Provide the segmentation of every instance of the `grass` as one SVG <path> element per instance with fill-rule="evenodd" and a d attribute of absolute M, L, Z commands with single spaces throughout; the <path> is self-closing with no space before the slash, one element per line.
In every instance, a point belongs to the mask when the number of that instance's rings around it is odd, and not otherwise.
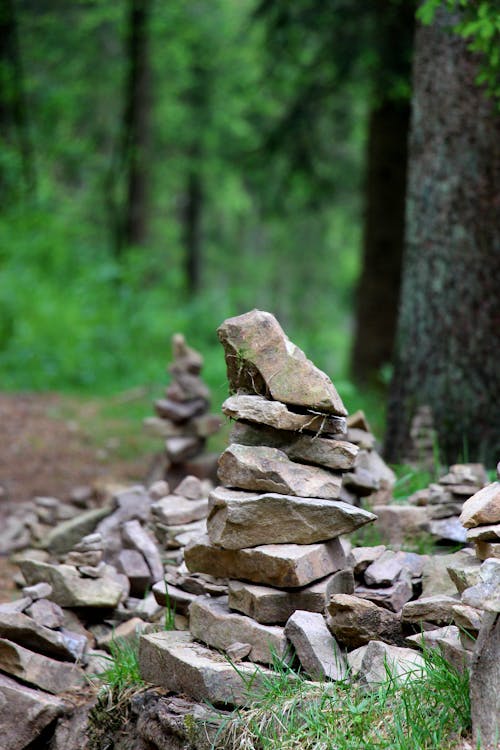
<path fill-rule="evenodd" d="M 111 640 L 110 645 L 110 656 L 108 657 L 110 664 L 107 670 L 101 673 L 99 677 L 107 690 L 113 693 L 121 693 L 131 687 L 141 687 L 145 684 L 140 675 L 138 659 L 138 648 L 139 640 L 137 635 L 132 641 L 121 638 Z"/>
<path fill-rule="evenodd" d="M 213 750 L 342 750 L 452 750 L 460 737 L 470 732 L 470 710 L 468 680 L 467 674 L 462 675 L 447 663 L 438 650 L 424 652 L 425 670 L 423 675 L 401 683 L 394 679 L 389 672 L 387 681 L 370 690 L 356 682 L 312 683 L 295 673 L 291 681 L 289 667 L 282 668 L 275 678 L 268 678 L 260 695 L 251 692 L 248 707 L 235 711 L 223 725 L 213 745 Z"/>

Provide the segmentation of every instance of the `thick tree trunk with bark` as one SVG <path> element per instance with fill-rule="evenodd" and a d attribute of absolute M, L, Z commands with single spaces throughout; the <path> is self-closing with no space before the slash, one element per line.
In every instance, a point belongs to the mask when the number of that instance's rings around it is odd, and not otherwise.
<path fill-rule="evenodd" d="M 448 13 L 441 12 L 432 26 L 418 28 L 415 54 L 407 204 L 407 229 L 394 376 L 390 395 L 385 457 L 395 462 L 405 455 L 410 419 L 419 405 L 428 404 L 433 411 L 441 455 L 447 460 L 497 458 L 500 448 L 500 117 L 493 104 L 475 82 L 478 71 L 477 59 L 467 51 L 465 42 L 448 31 L 453 21 Z"/>

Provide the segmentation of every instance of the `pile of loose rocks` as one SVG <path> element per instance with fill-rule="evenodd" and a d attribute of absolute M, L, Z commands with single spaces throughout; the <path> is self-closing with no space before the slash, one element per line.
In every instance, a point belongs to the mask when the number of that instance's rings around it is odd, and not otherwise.
<path fill-rule="evenodd" d="M 210 399 L 210 390 L 200 377 L 204 359 L 201 354 L 187 345 L 183 334 L 177 333 L 172 336 L 172 347 L 173 361 L 168 370 L 172 377 L 172 381 L 166 389 L 165 398 L 159 399 L 154 404 L 157 416 L 145 419 L 145 425 L 149 432 L 165 439 L 165 450 L 153 467 L 151 479 L 164 479 L 173 485 L 189 474 L 194 474 L 202 479 L 215 477 L 217 456 L 203 455 L 207 438 L 217 432 L 221 426 L 220 416 L 209 413 Z"/>

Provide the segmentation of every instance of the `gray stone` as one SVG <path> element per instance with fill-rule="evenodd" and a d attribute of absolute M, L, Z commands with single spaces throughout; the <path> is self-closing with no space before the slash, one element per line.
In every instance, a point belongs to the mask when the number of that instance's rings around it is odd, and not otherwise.
<path fill-rule="evenodd" d="M 351 550 L 349 559 L 353 566 L 354 573 L 358 575 L 362 574 L 372 563 L 379 559 L 386 550 L 387 549 L 385 545 L 376 545 L 378 546 L 354 547 Z"/>
<path fill-rule="evenodd" d="M 81 658 L 87 646 L 86 637 L 74 633 L 67 636 L 65 632 L 51 630 L 22 613 L 0 614 L 0 637 L 8 640 L 30 649 L 59 660 L 74 661 Z"/>
<path fill-rule="evenodd" d="M 269 395 L 277 401 L 346 417 L 347 412 L 333 384 L 325 373 L 316 368 L 300 349 L 290 341 L 274 316 L 266 312 L 253 310 L 243 315 L 228 319 L 219 327 L 217 332 L 224 349 L 230 390 Z"/>
<path fill-rule="evenodd" d="M 231 661 L 240 661 L 248 656 L 252 648 L 251 644 L 247 643 L 234 642 L 226 649 L 226 653 Z"/>
<path fill-rule="evenodd" d="M 356 470 L 362 469 L 372 476 L 376 481 L 379 487 L 383 489 L 393 489 L 396 479 L 394 472 L 390 469 L 379 454 L 374 450 L 367 451 L 365 450 L 360 450 L 356 458 L 355 464 Z"/>
<path fill-rule="evenodd" d="M 486 524 L 497 524 L 500 519 L 500 482 L 497 481 L 485 487 L 467 500 L 464 504 L 460 520 L 464 527 L 470 528 Z"/>
<path fill-rule="evenodd" d="M 328 542 L 306 545 L 284 544 L 277 545 L 269 544 L 249 549 L 233 550 L 224 549 L 211 545 L 206 537 L 201 538 L 184 549 L 185 562 L 190 571 L 210 574 L 222 578 L 232 577 L 257 583 L 284 588 L 292 588 L 305 586 L 345 567 L 345 556 L 339 540 L 335 539 Z"/>
<path fill-rule="evenodd" d="M 200 449 L 201 445 L 200 441 L 197 437 L 191 436 L 181 436 L 175 437 L 167 438 L 165 442 L 165 448 L 168 458 L 175 463 L 179 463 L 185 460 L 196 456 Z"/>
<path fill-rule="evenodd" d="M 494 558 L 500 560 L 500 542 L 475 541 L 475 553 L 478 559 L 483 561 L 489 558 Z"/>
<path fill-rule="evenodd" d="M 161 522 L 167 525 L 173 526 L 190 523 L 203 519 L 207 516 L 208 508 L 208 499 L 205 498 L 197 501 L 188 500 L 175 495 L 168 495 L 152 505 L 152 511 L 154 516 Z"/>
<path fill-rule="evenodd" d="M 253 690 L 264 684 L 264 680 L 269 679 L 272 673 L 264 668 L 238 663 L 237 670 L 224 657 L 194 641 L 190 633 L 168 632 L 141 635 L 139 650 L 139 663 L 142 678 L 146 681 L 177 693 L 183 693 L 196 700 L 205 701 L 215 706 L 242 705 L 246 702 L 248 694 L 248 686 L 251 682 Z"/>
<path fill-rule="evenodd" d="M 368 644 L 357 649 L 348 654 L 348 662 L 353 674 L 365 684 L 374 685 L 386 682 L 390 677 L 401 683 L 405 683 L 409 680 L 421 678 L 425 671 L 425 663 L 422 657 L 412 649 L 399 647 L 376 640 L 371 640 Z"/>
<path fill-rule="evenodd" d="M 135 643 L 140 635 L 147 627 L 151 627 L 144 622 L 144 620 L 138 617 L 133 617 L 119 624 L 104 635 L 95 638 L 98 648 L 110 651 L 112 643 L 119 641 L 131 644 Z"/>
<path fill-rule="evenodd" d="M 297 496 L 316 498 L 334 499 L 338 497 L 342 480 L 340 476 L 321 468 L 302 464 L 291 461 L 284 452 L 278 449 L 265 446 L 249 446 L 232 444 L 222 454 L 219 460 L 218 478 L 227 487 Z"/>
<path fill-rule="evenodd" d="M 20 612 L 24 612 L 31 605 L 33 600 L 29 597 L 24 597 L 19 599 L 8 602 L 0 603 L 0 614 L 8 614 Z"/>
<path fill-rule="evenodd" d="M 447 567 L 448 575 L 455 585 L 457 590 L 460 594 L 466 589 L 479 583 L 479 578 L 481 562 L 472 556 L 468 556 L 464 560 L 455 562 Z"/>
<path fill-rule="evenodd" d="M 252 661 L 268 664 L 273 664 L 273 654 L 282 659 L 285 655 L 287 643 L 283 628 L 276 626 L 264 625 L 244 615 L 229 611 L 227 597 L 212 598 L 208 597 L 198 597 L 190 606 L 190 631 L 193 637 L 218 650 L 225 650 L 236 641 L 246 643 L 250 643 L 252 647 L 247 657 Z"/>
<path fill-rule="evenodd" d="M 407 505 L 374 505 L 373 511 L 377 517 L 376 528 L 379 530 L 383 540 L 394 545 L 400 545 L 411 540 L 422 531 L 422 526 L 428 519 L 426 507 L 419 507 Z"/>
<path fill-rule="evenodd" d="M 67 554 L 64 560 L 65 564 L 77 567 L 84 566 L 89 566 L 94 567 L 99 565 L 103 559 L 103 554 L 102 550 L 98 550 L 81 552 L 73 550 Z"/>
<path fill-rule="evenodd" d="M 164 480 L 158 480 L 151 485 L 148 490 L 150 497 L 153 501 L 158 500 L 170 493 L 169 484 Z"/>
<path fill-rule="evenodd" d="M 333 680 L 343 680 L 347 674 L 346 664 L 341 651 L 335 639 L 328 630 L 322 614 L 298 610 L 291 615 L 285 626 L 285 634 L 292 643 L 304 671 L 314 680 L 328 679 Z"/>
<path fill-rule="evenodd" d="M 460 630 L 465 630 L 472 633 L 480 631 L 483 615 L 483 610 L 462 604 L 458 604 L 452 607 L 454 621 Z"/>
<path fill-rule="evenodd" d="M 467 540 L 471 542 L 474 541 L 493 541 L 497 542 L 500 541 L 500 523 L 497 524 L 481 525 L 467 531 Z"/>
<path fill-rule="evenodd" d="M 451 577 L 449 572 L 450 568 L 460 568 L 464 566 L 469 566 L 474 563 L 474 556 L 465 550 L 462 550 L 455 553 L 444 555 L 430 555 L 425 562 L 422 574 L 422 596 L 446 595 L 453 596 L 456 592 L 456 586 Z"/>
<path fill-rule="evenodd" d="M 429 531 L 432 535 L 448 541 L 463 543 L 467 543 L 467 532 L 457 517 L 452 517 L 439 520 L 434 520 L 429 522 Z"/>
<path fill-rule="evenodd" d="M 102 534 L 99 532 L 95 532 L 82 537 L 79 543 L 75 545 L 74 550 L 78 552 L 98 551 L 102 551 L 104 544 Z"/>
<path fill-rule="evenodd" d="M 346 471 L 352 468 L 359 449 L 351 443 L 345 441 L 272 428 L 265 425 L 235 422 L 231 430 L 230 441 L 241 445 L 254 446 L 267 446 L 278 449 L 284 452 L 293 460 L 324 467 L 329 469 Z"/>
<path fill-rule="evenodd" d="M 150 570 L 152 582 L 155 582 L 162 579 L 164 575 L 164 569 L 157 544 L 137 520 L 125 522 L 122 529 L 122 536 L 126 545 L 138 551 L 143 555 Z"/>
<path fill-rule="evenodd" d="M 399 616 L 368 601 L 355 596 L 340 594 L 331 597 L 327 610 L 327 624 L 329 629 L 342 644 L 349 647 L 356 647 L 364 645 L 374 639 L 381 638 L 390 643 L 401 643 L 403 639 L 401 629 L 401 625 Z"/>
<path fill-rule="evenodd" d="M 173 494 L 181 496 L 189 500 L 202 500 L 205 494 L 203 485 L 200 479 L 197 476 L 187 475 L 173 491 Z"/>
<path fill-rule="evenodd" d="M 141 600 L 137 606 L 133 610 L 135 615 L 148 622 L 154 622 L 159 620 L 163 613 L 163 608 L 157 601 L 153 593 L 150 593 Z"/>
<path fill-rule="evenodd" d="M 21 569 L 28 583 L 32 584 L 47 580 L 53 588 L 53 600 L 62 607 L 112 608 L 116 606 L 123 596 L 127 594 L 123 583 L 110 574 L 96 580 L 88 578 L 81 578 L 75 568 L 65 565 L 58 566 L 31 560 L 25 560 L 20 563 Z"/>
<path fill-rule="evenodd" d="M 142 554 L 136 549 L 124 549 L 119 552 L 116 564 L 118 570 L 124 574 L 129 579 L 130 585 L 130 589 L 132 596 L 142 596 L 151 584 L 151 572 Z"/>
<path fill-rule="evenodd" d="M 356 596 L 366 599 L 394 612 L 399 612 L 403 607 L 413 596 L 413 590 L 411 578 L 407 571 L 403 571 L 400 578 L 394 582 L 391 586 L 379 587 L 369 587 L 357 586 L 354 592 Z"/>
<path fill-rule="evenodd" d="M 432 648 L 439 648 L 443 656 L 458 672 L 462 673 L 470 668 L 472 659 L 471 651 L 462 645 L 461 634 L 458 628 L 452 625 L 448 625 L 437 629 L 424 631 L 412 637 L 407 638 L 408 643 L 413 643 L 418 646 L 428 650 Z"/>
<path fill-rule="evenodd" d="M 455 598 L 450 596 L 440 595 L 425 597 L 415 600 L 404 605 L 401 616 L 402 622 L 409 623 L 418 623 L 424 621 L 439 624 L 450 624 L 453 620 L 453 607 L 460 602 Z"/>
<path fill-rule="evenodd" d="M 240 549 L 265 544 L 295 543 L 308 544 L 336 537 L 341 534 L 348 533 L 376 518 L 373 514 L 342 502 L 310 498 L 306 499 L 273 493 L 258 494 L 226 489 L 220 486 L 209 495 L 209 513 L 207 521 L 208 534 L 212 543 L 230 549 Z"/>
<path fill-rule="evenodd" d="M 86 511 L 69 520 L 64 521 L 56 526 L 47 534 L 42 546 L 55 555 L 61 555 L 70 551 L 80 540 L 84 536 L 91 533 L 97 526 L 104 519 L 111 513 L 112 509 L 109 507 L 104 507 Z"/>
<path fill-rule="evenodd" d="M 389 586 L 397 580 L 403 571 L 403 567 L 402 563 L 398 558 L 395 552 L 391 550 L 387 550 L 367 567 L 364 573 L 365 582 L 370 586 Z"/>
<path fill-rule="evenodd" d="M 172 420 L 175 424 L 185 422 L 194 417 L 202 413 L 206 408 L 206 402 L 204 398 L 197 398 L 184 401 L 177 401 L 167 398 L 156 400 L 154 405 L 156 413 L 161 417 Z"/>
<path fill-rule="evenodd" d="M 26 611 L 28 615 L 40 625 L 45 627 L 53 629 L 62 627 L 64 623 L 64 613 L 60 606 L 54 602 L 47 599 L 37 599 Z"/>
<path fill-rule="evenodd" d="M 29 597 L 34 601 L 38 599 L 49 599 L 52 593 L 52 588 L 47 582 L 41 582 L 32 586 L 25 586 L 22 591 L 24 596 Z"/>
<path fill-rule="evenodd" d="M 83 684 L 83 672 L 75 665 L 55 660 L 29 650 L 15 643 L 4 638 L 0 638 L 0 670 L 20 680 L 47 692 L 55 694 L 61 693 Z"/>
<path fill-rule="evenodd" d="M 470 689 L 472 722 L 474 741 L 480 744 L 482 750 L 494 750 L 499 747 L 500 737 L 500 613 L 488 613 L 485 617 L 480 631 L 473 657 L 470 680 Z"/>
<path fill-rule="evenodd" d="M 443 503 L 439 505 L 429 505 L 428 511 L 429 519 L 434 521 L 435 520 L 447 519 L 451 517 L 460 515 L 462 508 L 462 503 Z M 440 537 L 439 526 L 436 533 Z M 460 527 L 455 525 L 456 529 Z M 434 533 L 432 529 L 430 533 Z M 442 538 L 446 538 L 445 534 Z"/>
<path fill-rule="evenodd" d="M 478 583 L 470 588 L 465 589 L 462 594 L 462 601 L 464 604 L 491 612 L 500 612 L 500 560 L 494 559 L 487 559 L 481 566 L 479 573 L 479 579 Z"/>
<path fill-rule="evenodd" d="M 359 428 L 349 427 L 347 431 L 347 440 L 356 445 L 361 449 L 368 450 L 374 449 L 376 442 L 375 436 L 368 431 Z"/>
<path fill-rule="evenodd" d="M 278 401 L 270 401 L 263 397 L 255 395 L 238 395 L 229 397 L 222 405 L 222 410 L 225 415 L 233 419 L 242 420 L 267 426 L 275 429 L 296 432 L 311 432 L 317 435 L 328 434 L 345 434 L 345 418 L 337 417 L 310 412 L 303 414 L 289 410 L 286 405 Z"/>
<path fill-rule="evenodd" d="M 152 592 L 157 603 L 163 607 L 168 606 L 172 610 L 179 614 L 187 614 L 190 605 L 198 596 L 170 584 L 167 587 L 164 580 L 154 584 L 152 588 Z"/>
<path fill-rule="evenodd" d="M 0 674 L 0 713 L 1 717 L 0 726 L 2 747 L 6 750 L 23 750 L 29 746 L 35 747 L 35 743 L 41 732 L 65 712 L 66 706 L 62 700 L 43 692 L 21 685 L 9 677 Z"/>

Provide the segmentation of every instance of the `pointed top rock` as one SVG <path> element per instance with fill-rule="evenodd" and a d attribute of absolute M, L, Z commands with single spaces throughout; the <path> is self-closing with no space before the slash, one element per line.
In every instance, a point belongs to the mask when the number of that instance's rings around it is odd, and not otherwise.
<path fill-rule="evenodd" d="M 242 315 L 228 319 L 218 328 L 218 336 L 224 348 L 230 391 L 257 394 L 294 406 L 346 417 L 347 412 L 342 401 L 329 377 L 308 360 L 302 350 L 290 341 L 274 316 L 266 311 L 253 310 Z"/>

